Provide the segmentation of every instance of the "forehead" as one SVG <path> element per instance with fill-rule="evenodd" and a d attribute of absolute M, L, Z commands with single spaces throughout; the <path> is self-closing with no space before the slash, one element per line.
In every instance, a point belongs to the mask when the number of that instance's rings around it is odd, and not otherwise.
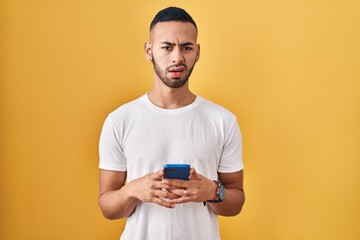
<path fill-rule="evenodd" d="M 152 29 L 150 33 L 150 41 L 153 42 L 161 42 L 165 41 L 174 42 L 179 42 L 188 41 L 196 43 L 197 37 L 197 31 L 195 27 L 192 23 L 188 22 L 169 21 L 171 22 L 158 22 Z"/>

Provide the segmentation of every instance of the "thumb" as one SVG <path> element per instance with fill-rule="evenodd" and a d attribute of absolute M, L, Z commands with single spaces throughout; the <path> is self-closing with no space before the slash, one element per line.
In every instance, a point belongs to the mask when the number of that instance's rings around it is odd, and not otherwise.
<path fill-rule="evenodd" d="M 194 178 L 196 178 L 198 175 L 195 169 L 196 168 L 191 168 L 190 170 L 190 174 L 189 179 Z"/>

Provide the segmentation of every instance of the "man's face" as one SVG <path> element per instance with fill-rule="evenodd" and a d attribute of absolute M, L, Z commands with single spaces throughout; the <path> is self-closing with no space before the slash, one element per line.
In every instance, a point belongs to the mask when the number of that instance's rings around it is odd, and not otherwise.
<path fill-rule="evenodd" d="M 193 24 L 186 22 L 178 22 L 172 21 L 170 22 L 160 22 L 155 25 L 151 31 L 150 36 L 150 44 L 148 43 L 145 47 L 146 53 L 153 63 L 156 78 L 160 80 L 167 86 L 171 88 L 179 88 L 185 85 L 192 72 L 194 66 L 199 57 L 200 52 L 200 48 L 199 44 L 196 44 L 197 36 L 197 32 L 195 27 Z"/>

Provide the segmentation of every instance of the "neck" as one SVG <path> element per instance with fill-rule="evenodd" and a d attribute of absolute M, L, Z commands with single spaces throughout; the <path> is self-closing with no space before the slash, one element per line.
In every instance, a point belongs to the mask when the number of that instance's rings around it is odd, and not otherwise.
<path fill-rule="evenodd" d="M 161 108 L 168 109 L 174 109 L 183 107 L 188 105 L 195 101 L 196 97 L 188 88 L 188 84 L 186 83 L 183 87 L 174 89 L 166 86 L 157 87 L 155 86 L 149 91 L 148 96 L 151 102 L 157 106 Z"/>

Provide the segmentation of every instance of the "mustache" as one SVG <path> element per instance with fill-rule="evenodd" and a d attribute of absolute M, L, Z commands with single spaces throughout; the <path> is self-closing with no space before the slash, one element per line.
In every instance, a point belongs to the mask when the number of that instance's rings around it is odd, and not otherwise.
<path fill-rule="evenodd" d="M 183 67 L 186 69 L 187 69 L 187 66 L 185 64 L 181 63 L 179 64 L 175 64 L 170 66 L 166 68 L 166 71 L 170 70 L 169 69 L 182 66 Z"/>

